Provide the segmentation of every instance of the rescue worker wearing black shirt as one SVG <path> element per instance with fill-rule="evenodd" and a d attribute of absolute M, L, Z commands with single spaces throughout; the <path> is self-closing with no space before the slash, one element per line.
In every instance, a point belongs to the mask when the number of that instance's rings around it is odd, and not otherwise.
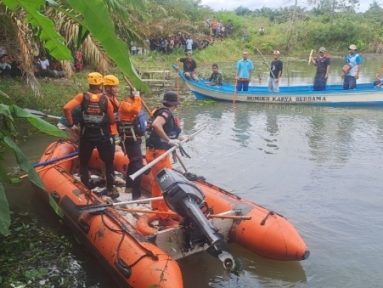
<path fill-rule="evenodd" d="M 181 131 L 179 125 L 179 121 L 177 121 L 173 113 L 179 103 L 177 93 L 172 91 L 169 91 L 164 94 L 163 102 L 162 100 L 163 106 L 155 111 L 153 115 L 152 130 L 146 143 L 147 147 L 146 158 L 149 163 L 159 156 L 164 153 L 172 146 L 177 146 L 181 143 L 178 138 Z M 159 171 L 164 168 L 172 168 L 171 158 L 169 155 L 163 159 L 151 168 L 151 172 L 154 180 Z M 152 201 L 152 208 L 162 211 L 167 211 L 168 209 L 166 203 L 162 200 Z M 161 196 L 161 190 L 157 181 L 153 181 L 151 188 L 152 189 L 151 193 L 153 197 Z"/>
<path fill-rule="evenodd" d="M 80 164 L 80 174 L 82 183 L 89 187 L 89 176 L 88 163 L 94 148 L 96 147 L 101 158 L 105 164 L 106 178 L 106 194 L 113 199 L 117 198 L 119 194 L 113 191 L 114 178 L 113 155 L 113 148 L 111 138 L 110 127 L 115 121 L 113 111 L 113 106 L 106 96 L 102 91 L 104 78 L 99 72 L 93 72 L 88 74 L 87 78 L 89 86 L 88 92 L 78 94 L 64 106 L 64 113 L 69 127 L 73 125 L 72 113 L 72 109 L 80 105 L 81 109 L 80 132 L 79 154 Z"/>

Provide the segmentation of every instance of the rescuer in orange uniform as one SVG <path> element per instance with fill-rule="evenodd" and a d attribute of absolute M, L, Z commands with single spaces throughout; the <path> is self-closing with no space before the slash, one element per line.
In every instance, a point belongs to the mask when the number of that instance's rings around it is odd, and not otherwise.
<path fill-rule="evenodd" d="M 113 157 L 113 145 L 111 140 L 110 125 L 114 123 L 113 106 L 106 95 L 102 91 L 103 84 L 104 80 L 102 75 L 96 71 L 88 74 L 87 79 L 89 86 L 88 92 L 80 93 L 64 105 L 64 113 L 69 127 L 73 126 L 72 111 L 76 106 L 81 106 L 80 133 L 79 153 L 80 165 L 80 175 L 82 183 L 89 187 L 89 179 L 88 162 L 91 156 L 92 150 L 96 147 L 101 158 L 105 164 L 106 176 L 106 195 L 114 199 L 120 195 L 113 191 L 114 178 Z"/>
<path fill-rule="evenodd" d="M 173 113 L 179 103 L 177 93 L 173 91 L 167 91 L 164 95 L 161 108 L 156 109 L 153 115 L 152 129 L 146 144 L 147 146 L 146 158 L 149 163 L 159 156 L 164 153 L 172 146 L 180 146 L 180 140 L 178 139 L 181 129 L 179 126 L 179 121 L 177 121 Z M 164 168 L 172 168 L 171 158 L 169 155 L 163 159 L 151 168 L 151 172 L 154 180 L 159 171 Z M 162 211 L 166 211 L 168 210 L 167 206 L 163 200 L 152 201 L 152 208 Z M 161 196 L 161 190 L 157 181 L 153 181 L 152 188 L 152 197 Z"/>
<path fill-rule="evenodd" d="M 117 98 L 119 91 L 119 80 L 116 76 L 112 75 L 106 75 L 105 74 L 103 83 L 104 87 L 104 91 L 106 95 L 111 103 L 113 107 L 113 111 L 115 120 L 115 122 L 110 125 L 110 129 L 113 143 L 113 158 L 114 156 L 115 148 L 115 144 L 119 141 L 118 136 L 118 129 L 117 125 L 118 117 L 119 102 Z"/>
<path fill-rule="evenodd" d="M 146 129 L 146 123 L 139 123 L 139 114 L 143 113 L 142 108 L 142 102 L 138 91 L 131 91 L 131 95 L 121 102 L 118 113 L 119 121 L 118 125 L 120 138 L 124 152 L 128 155 L 129 161 L 126 177 L 126 193 L 132 193 L 132 199 L 134 200 L 141 197 L 140 185 L 141 181 L 141 175 L 134 180 L 133 180 L 128 176 L 132 174 L 143 167 L 143 156 L 141 151 L 142 135 L 143 137 Z M 144 124 L 145 126 L 141 130 L 139 124 Z"/>

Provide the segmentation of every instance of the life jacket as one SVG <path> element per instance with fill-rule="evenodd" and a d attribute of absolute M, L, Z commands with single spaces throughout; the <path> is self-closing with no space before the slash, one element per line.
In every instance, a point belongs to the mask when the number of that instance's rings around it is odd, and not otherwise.
<path fill-rule="evenodd" d="M 104 128 L 108 126 L 108 118 L 107 113 L 108 101 L 107 97 L 103 94 L 96 94 L 85 92 L 83 95 L 83 101 L 81 105 L 82 116 L 81 123 L 85 128 Z"/>
<path fill-rule="evenodd" d="M 120 118 L 118 122 L 118 129 L 120 136 L 125 137 L 132 137 L 134 138 L 144 136 L 147 129 L 147 119 L 144 111 L 141 110 L 134 118 L 128 119 L 122 119 Z"/>
<path fill-rule="evenodd" d="M 166 107 L 162 107 L 162 108 L 157 109 L 153 114 L 152 120 L 154 121 L 155 118 L 160 116 L 164 111 L 168 112 L 169 116 L 166 120 L 166 121 L 163 127 L 164 131 L 170 139 L 177 139 L 180 133 L 181 133 L 181 129 L 179 126 L 179 121 L 177 121 L 172 112 Z M 170 148 L 170 145 L 162 140 L 159 135 L 155 132 L 155 130 L 151 128 L 149 139 L 146 141 L 147 147 L 159 149 L 166 149 L 166 150 Z"/>
<path fill-rule="evenodd" d="M 118 132 L 123 138 L 128 137 L 132 137 L 135 141 L 137 137 L 144 136 L 147 128 L 147 122 L 145 112 L 141 110 L 137 113 L 137 112 L 128 111 L 128 109 L 124 106 L 132 104 L 125 101 L 121 101 L 118 113 Z"/>

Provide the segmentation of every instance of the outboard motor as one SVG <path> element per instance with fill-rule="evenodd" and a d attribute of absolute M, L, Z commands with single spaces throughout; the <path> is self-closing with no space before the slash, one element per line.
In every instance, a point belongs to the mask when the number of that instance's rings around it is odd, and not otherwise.
<path fill-rule="evenodd" d="M 231 254 L 223 250 L 224 243 L 222 235 L 219 234 L 217 229 L 208 221 L 202 210 L 207 211 L 207 208 L 202 191 L 195 185 L 181 174 L 173 170 L 164 168 L 160 171 L 156 177 L 163 193 L 164 199 L 169 208 L 184 218 L 185 236 L 186 243 L 185 244 L 187 249 L 199 244 L 203 246 L 206 242 L 210 247 L 206 250 L 221 261 L 226 269 L 231 270 L 235 268 L 235 262 Z"/>

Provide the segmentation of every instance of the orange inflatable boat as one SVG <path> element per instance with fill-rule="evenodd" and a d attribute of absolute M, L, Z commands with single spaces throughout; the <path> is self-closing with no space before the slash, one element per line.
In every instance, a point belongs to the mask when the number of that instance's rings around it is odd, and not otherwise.
<path fill-rule="evenodd" d="M 151 181 L 159 181 L 166 202 L 173 212 L 169 212 L 167 216 L 173 219 L 176 224 L 170 227 L 152 226 L 160 219 L 157 213 L 136 206 L 129 208 L 135 201 L 116 203 L 105 203 L 103 199 L 85 187 L 73 174 L 76 164 L 76 156 L 69 156 L 76 153 L 76 147 L 65 141 L 57 141 L 48 146 L 39 162 L 48 164 L 35 168 L 46 188 L 43 194 L 47 196 L 52 207 L 74 230 L 77 236 L 85 243 L 122 287 L 164 287 L 183 288 L 182 274 L 176 260 L 205 250 L 220 260 L 226 269 L 232 269 L 235 265 L 234 259 L 225 249 L 225 243 L 229 241 L 236 243 L 262 256 L 279 260 L 303 260 L 309 256 L 309 250 L 295 228 L 281 215 L 230 193 L 194 175 L 184 175 L 177 171 L 166 169 L 162 170 L 155 180 L 145 174 L 142 184 L 143 190 L 150 191 Z M 118 149 L 115 155 L 115 170 L 122 172 L 126 169 L 128 159 Z M 89 165 L 96 169 L 102 166 L 95 151 Z"/>

